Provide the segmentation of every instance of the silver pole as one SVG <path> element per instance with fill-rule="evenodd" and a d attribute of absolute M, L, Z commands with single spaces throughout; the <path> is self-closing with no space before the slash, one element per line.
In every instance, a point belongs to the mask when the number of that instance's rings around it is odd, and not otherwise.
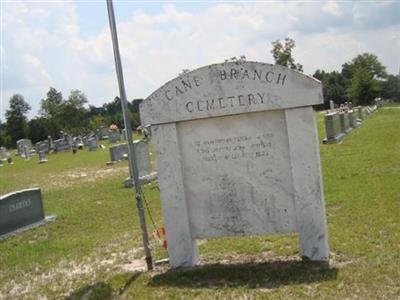
<path fill-rule="evenodd" d="M 118 43 L 117 31 L 112 0 L 107 0 L 107 5 L 110 28 L 112 39 L 113 48 L 115 63 L 120 95 L 125 128 L 128 148 L 128 157 L 131 177 L 133 176 L 136 201 L 139 217 L 145 254 L 148 271 L 153 269 L 151 253 L 150 249 L 143 205 L 141 188 L 137 166 L 135 151 L 132 141 L 132 131 L 129 119 L 126 94 L 124 84 L 123 73 Z"/>

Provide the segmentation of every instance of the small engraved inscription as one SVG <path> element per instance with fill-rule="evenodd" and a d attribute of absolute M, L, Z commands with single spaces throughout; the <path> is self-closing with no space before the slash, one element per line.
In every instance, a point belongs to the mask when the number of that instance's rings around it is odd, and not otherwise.
<path fill-rule="evenodd" d="M 230 160 L 232 161 L 240 159 L 256 159 L 262 157 L 273 159 L 273 155 L 271 151 L 272 143 L 270 140 L 274 137 L 272 133 L 267 133 L 262 135 L 252 136 L 248 135 L 236 136 L 199 141 L 195 141 L 194 145 L 197 153 L 199 154 L 202 160 L 207 162 L 216 161 L 226 161 Z"/>
<path fill-rule="evenodd" d="M 14 212 L 18 210 L 26 208 L 30 206 L 31 206 L 31 200 L 29 199 L 21 201 L 20 201 L 9 205 L 9 213 Z"/>

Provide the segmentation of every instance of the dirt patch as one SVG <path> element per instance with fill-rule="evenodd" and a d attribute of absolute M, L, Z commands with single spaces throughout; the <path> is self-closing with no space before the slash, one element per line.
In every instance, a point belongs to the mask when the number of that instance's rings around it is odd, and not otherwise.
<path fill-rule="evenodd" d="M 129 175 L 129 170 L 127 166 L 118 166 L 120 167 L 112 166 L 107 166 L 99 169 L 80 168 L 63 172 L 56 174 L 50 176 L 51 180 L 46 183 L 44 183 L 44 187 L 48 189 L 57 188 L 63 188 L 84 183 L 90 183 L 100 179 L 113 177 L 114 176 L 118 176 L 122 174 Z"/>

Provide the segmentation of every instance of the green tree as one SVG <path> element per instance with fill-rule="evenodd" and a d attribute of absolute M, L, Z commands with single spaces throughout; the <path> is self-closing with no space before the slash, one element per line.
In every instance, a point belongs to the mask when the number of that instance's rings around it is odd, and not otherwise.
<path fill-rule="evenodd" d="M 77 134 L 84 133 L 89 123 L 88 112 L 85 106 L 88 103 L 86 95 L 79 90 L 72 90 L 69 97 L 63 104 L 63 117 L 62 119 L 63 129 L 73 134 Z"/>
<path fill-rule="evenodd" d="M 0 146 L 12 147 L 11 140 L 10 136 L 7 134 L 6 125 L 4 122 L 3 124 L 0 118 Z"/>
<path fill-rule="evenodd" d="M 48 119 L 48 123 L 50 127 L 49 130 L 49 134 L 54 138 L 59 137 L 61 129 L 62 130 L 66 122 L 64 115 L 64 111 L 65 107 L 63 98 L 61 92 L 58 92 L 55 88 L 51 87 L 47 93 L 46 98 L 41 100 L 41 106 L 40 113 L 42 117 Z"/>
<path fill-rule="evenodd" d="M 378 59 L 376 55 L 369 53 L 364 53 L 357 56 L 349 62 L 342 65 L 342 74 L 345 78 L 347 95 L 350 101 L 351 101 L 355 104 L 367 105 L 372 103 L 374 99 L 382 94 L 382 89 L 384 82 L 384 80 L 387 76 L 386 68 Z"/>
<path fill-rule="evenodd" d="M 321 81 L 323 88 L 324 101 L 325 107 L 329 107 L 329 100 L 333 100 L 335 103 L 340 104 L 346 102 L 346 81 L 344 77 L 340 72 L 334 71 L 330 72 L 326 72 L 322 70 L 317 70 L 313 76 Z"/>
<path fill-rule="evenodd" d="M 366 72 L 372 75 L 374 79 L 382 79 L 387 77 L 386 67 L 378 60 L 378 57 L 374 54 L 368 53 L 364 53 L 359 55 L 354 58 L 349 62 L 342 64 L 342 75 L 347 79 L 351 79 L 355 74 L 361 68 Z"/>
<path fill-rule="evenodd" d="M 42 116 L 50 119 L 59 117 L 63 112 L 63 102 L 62 93 L 57 91 L 55 88 L 51 87 L 47 93 L 47 97 L 46 98 L 41 100 L 41 106 L 40 113 Z"/>
<path fill-rule="evenodd" d="M 388 75 L 386 81 L 382 83 L 383 88 L 382 90 L 382 94 L 383 98 L 389 99 L 398 102 L 400 102 L 400 74 L 398 75 Z"/>
<path fill-rule="evenodd" d="M 37 117 L 33 119 L 32 119 L 28 122 L 29 132 L 28 136 L 32 141 L 34 143 L 38 142 L 42 140 L 47 139 L 48 136 L 52 134 L 51 125 L 52 127 L 51 122 L 49 119 L 42 117 Z"/>
<path fill-rule="evenodd" d="M 26 115 L 31 108 L 27 102 L 25 102 L 24 97 L 18 94 L 14 94 L 10 99 L 9 104 L 9 109 L 5 112 L 6 122 L 6 130 L 8 135 L 9 135 L 11 139 L 10 143 L 14 145 L 16 141 L 22 138 L 27 137 L 28 130 L 27 123 L 27 119 Z"/>
<path fill-rule="evenodd" d="M 90 120 L 88 126 L 90 130 L 94 131 L 100 127 L 108 125 L 106 119 L 101 115 L 94 115 Z"/>
<path fill-rule="evenodd" d="M 292 55 L 292 51 L 295 47 L 295 42 L 293 39 L 289 38 L 285 38 L 284 43 L 284 44 L 279 40 L 272 42 L 272 48 L 271 52 L 275 61 L 275 64 L 281 65 L 289 68 L 294 70 L 303 71 L 303 67 L 300 63 L 295 63 L 295 61 Z"/>
<path fill-rule="evenodd" d="M 374 75 L 369 72 L 364 68 L 360 66 L 360 67 L 355 70 L 353 75 L 351 79 L 351 83 L 347 91 L 349 99 L 356 105 L 367 105 L 371 104 L 378 94 L 379 90 L 379 83 L 375 78 L 374 80 Z"/>

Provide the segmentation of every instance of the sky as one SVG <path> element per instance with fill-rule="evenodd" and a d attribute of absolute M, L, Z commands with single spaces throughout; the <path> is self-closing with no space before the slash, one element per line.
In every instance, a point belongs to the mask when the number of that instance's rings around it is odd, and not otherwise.
<path fill-rule="evenodd" d="M 271 42 L 289 37 L 297 41 L 293 53 L 295 60 L 303 65 L 305 74 L 313 74 L 317 69 L 340 71 L 342 64 L 365 52 L 375 53 L 391 74 L 398 74 L 400 70 L 400 1 L 256 1 L 122 1 L 114 0 L 114 4 L 122 62 L 128 99 L 145 98 L 166 82 L 178 76 L 183 69 L 192 69 L 243 55 L 250 61 L 273 63 Z M 1 91 L 0 98 L 0 119 L 4 122 L 4 112 L 8 109 L 9 99 L 13 94 L 21 94 L 32 108 L 28 118 L 38 115 L 41 99 L 45 97 L 50 86 L 62 92 L 66 99 L 72 90 L 78 89 L 85 93 L 91 105 L 99 106 L 114 99 L 118 94 L 118 89 L 107 14 L 106 1 L 73 0 L 19 1 L 0 0 L 1 41 L 0 46 Z"/>

